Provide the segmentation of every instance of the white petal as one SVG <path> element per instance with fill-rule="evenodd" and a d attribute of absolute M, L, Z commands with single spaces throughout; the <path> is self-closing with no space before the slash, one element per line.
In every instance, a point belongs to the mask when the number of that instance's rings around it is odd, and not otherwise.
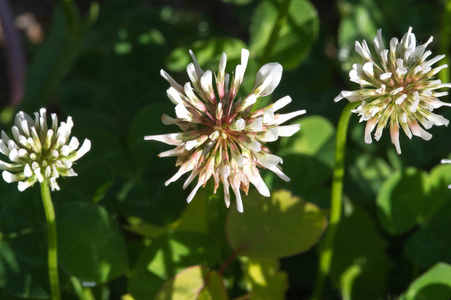
<path fill-rule="evenodd" d="M 282 137 L 287 137 L 291 136 L 297 132 L 300 128 L 300 124 L 295 124 L 291 125 L 283 126 L 278 126 L 278 135 Z"/>
<path fill-rule="evenodd" d="M 251 106 L 256 103 L 257 99 L 256 95 L 252 94 L 245 98 L 240 108 L 240 111 L 242 111 L 247 108 Z"/>
<path fill-rule="evenodd" d="M 29 164 L 26 164 L 26 165 L 24 169 L 24 175 L 27 177 L 31 177 L 33 174 L 33 172 Z"/>
<path fill-rule="evenodd" d="M 274 124 L 281 124 L 291 119 L 304 114 L 306 113 L 306 110 L 300 110 L 286 114 L 279 114 L 276 116 Z"/>
<path fill-rule="evenodd" d="M 176 174 L 164 183 L 166 187 L 167 186 L 171 183 L 176 181 L 177 180 L 184 174 L 192 170 L 192 167 L 191 169 L 187 168 L 179 168 L 179 169 Z"/>
<path fill-rule="evenodd" d="M 202 184 L 203 183 L 199 182 L 198 183 L 193 190 L 192 190 L 187 199 L 187 203 L 190 203 L 193 199 L 198 190 Z"/>
<path fill-rule="evenodd" d="M 178 118 L 184 120 L 191 120 L 191 116 L 190 114 L 184 105 L 185 104 L 181 104 L 183 103 L 176 105 L 175 110 L 177 117 Z"/>
<path fill-rule="evenodd" d="M 191 63 L 187 65 L 187 73 L 191 81 L 191 82 L 195 83 L 198 82 L 199 78 L 196 72 L 196 71 L 195 67 L 193 63 Z"/>
<path fill-rule="evenodd" d="M 290 182 L 291 179 L 282 172 L 280 166 L 273 166 L 275 167 L 267 168 L 270 170 L 275 173 L 278 177 L 287 182 Z"/>
<path fill-rule="evenodd" d="M 172 87 L 179 91 L 183 91 L 183 87 L 174 80 L 168 73 L 163 70 L 160 70 L 160 74 L 163 78 L 169 82 Z"/>
<path fill-rule="evenodd" d="M 264 166 L 269 169 L 270 168 L 277 166 L 278 164 L 283 162 L 282 158 L 275 155 L 263 152 L 259 152 L 261 153 L 255 153 L 255 155 L 259 162 Z"/>
<path fill-rule="evenodd" d="M 246 128 L 248 131 L 257 132 L 262 130 L 263 122 L 263 118 L 261 117 L 254 119 L 251 123 L 247 124 Z"/>
<path fill-rule="evenodd" d="M 227 178 L 230 174 L 230 167 L 227 165 L 222 165 L 219 169 L 219 173 L 225 178 Z"/>
<path fill-rule="evenodd" d="M 278 129 L 276 128 L 271 128 L 265 132 L 259 133 L 257 136 L 258 139 L 264 142 L 272 142 L 277 140 L 278 138 Z"/>
<path fill-rule="evenodd" d="M 75 161 L 79 159 L 81 157 L 85 155 L 91 148 L 91 142 L 89 139 L 85 139 L 81 147 L 73 154 L 74 156 L 69 160 L 74 161 Z"/>
<path fill-rule="evenodd" d="M 259 193 L 265 197 L 269 197 L 270 196 L 270 192 L 267 186 L 261 177 L 260 174 L 257 173 L 256 175 L 252 176 L 249 177 L 249 181 L 256 187 Z"/>
<path fill-rule="evenodd" d="M 232 188 L 235 194 L 236 198 L 237 211 L 241 213 L 243 213 L 243 205 L 241 196 L 240 192 L 239 187 L 235 186 L 237 185 L 232 185 Z"/>
<path fill-rule="evenodd" d="M 290 103 L 291 103 L 292 100 L 290 96 L 286 96 L 276 101 L 273 105 L 273 110 L 274 112 L 284 107 Z"/>
<path fill-rule="evenodd" d="M 0 160 L 0 170 L 8 170 L 12 168 L 13 166 L 12 164 L 8 163 L 5 162 Z"/>
<path fill-rule="evenodd" d="M 265 124 L 269 124 L 273 122 L 274 118 L 274 112 L 272 107 L 269 108 L 264 110 L 263 119 L 263 123 Z"/>
<path fill-rule="evenodd" d="M 20 162 L 18 150 L 15 148 L 14 148 L 10 151 L 9 155 L 9 159 L 13 162 L 18 162 L 18 163 Z"/>
<path fill-rule="evenodd" d="M 338 102 L 340 100 L 344 98 L 346 98 L 351 102 L 355 102 L 360 101 L 360 95 L 359 91 L 349 91 L 343 90 L 338 96 L 334 98 L 334 102 Z"/>
<path fill-rule="evenodd" d="M 7 171 L 3 171 L 2 176 L 5 181 L 5 182 L 9 183 L 19 181 L 20 179 L 20 177 L 14 174 Z"/>
<path fill-rule="evenodd" d="M 379 53 L 383 50 L 385 50 L 385 48 L 382 37 L 381 33 L 381 29 L 380 28 L 377 32 L 377 34 L 374 40 L 374 45 L 377 52 Z"/>
<path fill-rule="evenodd" d="M 261 144 L 258 142 L 254 140 L 249 143 L 245 143 L 245 146 L 249 149 L 255 152 L 260 152 L 261 150 Z"/>
<path fill-rule="evenodd" d="M 21 193 L 23 191 L 34 184 L 36 180 L 28 180 L 24 181 L 19 181 L 18 184 L 18 189 Z"/>
<path fill-rule="evenodd" d="M 261 67 L 257 73 L 254 86 L 253 93 L 255 93 L 257 97 L 260 97 L 268 95 L 272 93 L 278 85 L 280 81 L 282 76 L 283 68 L 279 63 L 268 63 Z"/>
<path fill-rule="evenodd" d="M 153 135 L 145 136 L 144 139 L 146 140 L 150 140 L 159 141 L 165 143 L 169 145 L 175 145 L 177 146 L 183 143 L 182 135 L 179 133 L 169 133 L 171 134 Z"/>
<path fill-rule="evenodd" d="M 235 131 L 241 131 L 245 129 L 245 125 L 246 125 L 244 120 L 241 118 L 237 120 L 231 124 L 230 128 Z"/>
<path fill-rule="evenodd" d="M 174 105 L 177 105 L 183 102 L 178 91 L 175 88 L 171 87 L 167 90 L 168 99 L 169 98 Z"/>
<path fill-rule="evenodd" d="M 379 76 L 380 79 L 385 81 L 386 80 L 390 78 L 391 78 L 392 74 L 391 72 L 386 72 L 388 73 L 384 73 Z"/>
<path fill-rule="evenodd" d="M 189 53 L 192 58 L 195 68 L 197 74 L 200 79 L 204 73 L 202 69 L 201 69 L 197 60 L 192 50 L 190 48 Z"/>
<path fill-rule="evenodd" d="M 213 89 L 212 76 L 212 72 L 209 70 L 207 70 L 202 76 L 200 82 L 201 80 L 201 85 L 203 90 L 209 95 Z"/>

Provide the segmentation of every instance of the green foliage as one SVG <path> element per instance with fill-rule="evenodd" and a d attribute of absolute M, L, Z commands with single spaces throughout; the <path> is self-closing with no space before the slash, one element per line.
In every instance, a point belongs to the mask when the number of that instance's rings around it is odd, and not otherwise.
<path fill-rule="evenodd" d="M 443 263 L 438 263 L 418 278 L 410 285 L 405 293 L 399 298 L 402 300 L 413 300 L 430 299 L 443 300 L 451 298 L 451 265 Z"/>
<path fill-rule="evenodd" d="M 258 260 L 250 259 L 246 262 L 245 269 L 246 283 L 250 290 L 252 290 L 250 299 L 260 300 L 261 299 L 283 299 L 288 286 L 287 278 L 287 274 L 279 269 L 279 264 L 278 260 L 272 259 L 262 259 Z"/>
<path fill-rule="evenodd" d="M 164 285 L 163 289 L 159 292 L 155 298 L 155 300 L 173 299 L 183 299 L 190 300 L 188 299 L 211 300 L 224 300 L 228 298 L 223 284 L 219 275 L 215 271 L 210 272 L 207 268 L 200 266 L 193 266 L 182 271 Z"/>
<path fill-rule="evenodd" d="M 246 214 L 241 214 L 234 210 L 230 210 L 227 219 L 226 231 L 229 243 L 233 249 L 241 255 L 257 259 L 263 259 L 278 258 L 293 255 L 307 250 L 315 244 L 316 244 L 324 229 L 326 222 L 324 213 L 315 205 L 311 203 L 305 202 L 298 197 L 292 196 L 290 192 L 285 190 L 281 190 L 273 193 L 270 199 L 265 198 L 255 193 L 250 194 L 245 204 Z"/>
<path fill-rule="evenodd" d="M 387 286 L 390 261 L 386 253 L 386 243 L 383 239 L 378 231 L 374 222 L 366 212 L 357 207 L 347 207 L 346 217 L 342 221 L 339 226 L 334 246 L 334 256 L 332 264 L 332 277 L 336 285 L 341 287 L 342 295 L 342 299 L 363 299 L 367 297 L 373 299 L 383 296 Z"/>
<path fill-rule="evenodd" d="M 74 276 L 84 281 L 103 283 L 125 274 L 128 270 L 128 261 L 124 242 L 117 225 L 105 209 L 97 205 L 81 203 L 66 203 L 58 207 L 56 212 L 57 218 L 57 223 L 59 259 L 60 265 L 69 275 Z"/>
<path fill-rule="evenodd" d="M 284 1 L 278 0 L 265 0 L 260 2 L 259 6 L 255 10 L 250 28 L 250 50 L 257 55 L 271 61 L 276 61 L 280 63 L 287 69 L 295 69 L 305 59 L 318 35 L 319 27 L 318 16 L 315 8 L 309 1 L 299 0 L 294 0 L 290 1 L 285 16 L 280 16 L 280 12 Z M 274 26 L 281 26 L 275 36 L 276 42 L 266 58 L 267 46 L 274 34 Z"/>
<path fill-rule="evenodd" d="M 421 223 L 426 212 L 425 207 L 427 188 L 427 176 L 425 173 L 415 169 L 408 169 L 402 172 L 398 172 L 389 177 L 383 185 L 378 195 L 377 202 L 379 210 L 379 218 L 384 228 L 392 234 L 397 235 L 404 233 L 409 230 L 417 224 Z"/>
<path fill-rule="evenodd" d="M 147 1 L 139 0 L 107 0 L 89 6 L 79 1 L 63 1 L 65 6 L 44 1 L 36 8 L 30 0 L 10 1 L 18 17 L 30 12 L 42 25 L 44 41 L 39 45 L 29 41 L 27 31 L 22 34 L 27 50 L 26 94 L 18 108 L 2 107 L 0 129 L 10 134 L 12 116 L 20 109 L 30 114 L 42 107 L 58 114 L 60 121 L 72 115 L 75 125 L 72 133 L 82 142 L 85 137 L 92 141 L 92 149 L 73 167 L 79 176 L 60 179 L 61 191 L 51 193 L 56 209 L 61 287 L 64 299 L 78 299 L 77 288 L 96 299 L 304 299 L 311 295 L 317 264 L 318 243 L 327 228 L 326 211 L 329 207 L 337 121 L 344 103 L 334 103 L 333 99 L 340 91 L 357 89 L 357 84 L 349 82 L 348 73 L 354 63 L 362 61 L 354 50 L 355 41 L 365 39 L 371 48 L 376 31 L 382 27 L 386 47 L 391 37 L 401 38 L 409 26 L 413 26 L 419 44 L 434 35 L 431 51 L 438 56 L 437 48 L 448 49 L 441 43 L 447 32 L 442 27 L 443 1 L 340 0 L 335 2 L 299 0 Z M 325 289 L 324 299 L 384 299 L 399 296 L 401 300 L 422 299 L 449 299 L 451 295 L 451 239 L 448 228 L 451 217 L 451 165 L 438 165 L 440 160 L 450 156 L 451 140 L 446 126 L 431 128 L 433 138 L 427 142 L 415 137 L 410 141 L 401 133 L 402 156 L 394 152 L 387 129 L 380 140 L 368 146 L 363 140 L 364 124 L 351 117 L 344 184 L 345 210 L 335 243 L 331 279 L 333 286 Z M 213 197 L 211 184 L 201 189 L 189 205 L 185 201 L 192 187 L 181 189 L 186 176 L 166 187 L 164 183 L 177 171 L 175 158 L 158 158 L 158 154 L 169 149 L 168 145 L 144 140 L 143 136 L 180 131 L 176 125 L 164 126 L 161 121 L 162 114 L 175 115 L 174 106 L 165 94 L 170 85 L 158 73 L 164 69 L 181 84 L 187 81 L 186 67 L 191 60 L 187 49 L 193 50 L 202 68 L 216 72 L 222 52 L 227 52 L 227 72 L 233 74 L 240 59 L 242 47 L 250 50 L 250 58 L 238 99 L 252 89 L 257 70 L 266 62 L 279 62 L 285 67 L 282 79 L 273 96 L 258 99 L 257 108 L 288 94 L 293 100 L 282 113 L 307 108 L 307 115 L 292 120 L 291 124 L 301 124 L 300 132 L 267 145 L 273 153 L 283 158 L 283 172 L 292 180 L 286 183 L 266 169 L 261 173 L 271 192 L 271 198 L 263 198 L 251 185 L 248 197 L 243 195 L 244 214 L 237 213 L 232 195 L 232 208 L 225 208 L 221 186 Z M 0 299 L 49 299 L 46 248 L 46 225 L 38 185 L 19 194 L 16 184 L 0 182 Z M 4 105 L 8 97 L 6 63 L 1 54 L 0 97 Z M 451 109 L 444 107 L 437 112 L 450 119 Z"/>

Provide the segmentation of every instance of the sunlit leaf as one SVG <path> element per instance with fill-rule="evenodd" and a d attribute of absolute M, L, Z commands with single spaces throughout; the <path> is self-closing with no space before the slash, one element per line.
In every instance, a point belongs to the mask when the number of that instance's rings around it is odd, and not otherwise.
<path fill-rule="evenodd" d="M 295 121 L 291 124 L 301 124 L 301 129 L 293 137 L 281 139 L 280 150 L 277 154 L 281 156 L 284 162 L 282 166 L 284 173 L 292 179 L 289 183 L 281 182 L 278 177 L 273 176 L 274 180 L 272 181 L 273 187 L 287 188 L 301 195 L 308 189 L 316 188 L 322 184 L 331 177 L 334 155 L 335 130 L 330 121 L 320 116 L 308 116 Z"/>
<path fill-rule="evenodd" d="M 217 272 L 209 272 L 207 268 L 200 266 L 192 266 L 180 272 L 172 279 L 165 283 L 163 288 L 154 299 L 157 300 L 174 299 L 193 300 L 197 299 L 204 300 L 224 300 L 228 299 L 221 277 Z"/>
<path fill-rule="evenodd" d="M 308 0 L 292 0 L 289 5 L 286 16 L 282 19 L 279 31 L 268 61 L 276 61 L 282 64 L 286 70 L 297 68 L 300 64 L 308 55 L 318 35 L 319 25 L 318 16 L 315 8 Z M 271 35 L 278 18 L 279 11 L 283 6 L 284 1 L 278 0 L 265 0 L 260 2 L 253 16 L 250 31 L 250 50 L 260 58 L 264 55 L 268 42 L 271 38 Z"/>
<path fill-rule="evenodd" d="M 249 259 L 245 264 L 245 274 L 247 287 L 251 294 L 250 299 L 258 300 L 269 299 L 285 299 L 285 294 L 288 287 L 288 278 L 286 273 L 279 270 L 279 263 L 277 259 L 269 259 L 261 260 Z"/>
<path fill-rule="evenodd" d="M 233 249 L 241 255 L 259 259 L 285 257 L 306 251 L 311 247 L 316 244 L 324 229 L 326 223 L 325 215 L 316 205 L 304 201 L 298 197 L 292 195 L 289 191 L 283 190 L 272 192 L 272 196 L 268 198 L 261 196 L 255 192 L 251 192 L 249 196 L 244 199 L 244 213 L 238 213 L 233 206 L 230 210 L 227 219 L 226 231 L 229 243 Z"/>
<path fill-rule="evenodd" d="M 443 263 L 438 263 L 418 278 L 411 284 L 407 290 L 399 299 L 402 300 L 423 300 L 421 299 L 447 300 L 451 298 L 451 265 Z"/>

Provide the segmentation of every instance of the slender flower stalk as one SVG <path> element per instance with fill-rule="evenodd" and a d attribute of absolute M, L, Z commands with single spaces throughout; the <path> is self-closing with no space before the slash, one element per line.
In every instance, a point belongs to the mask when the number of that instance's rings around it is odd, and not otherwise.
<path fill-rule="evenodd" d="M 440 55 L 428 60 L 426 59 L 433 53 L 425 48 L 433 41 L 432 36 L 425 44 L 417 45 L 415 36 L 410 26 L 408 31 L 399 42 L 397 38 L 392 38 L 387 49 L 385 48 L 380 29 L 374 40 L 375 51 L 371 52 L 365 40 L 361 44 L 356 41 L 355 49 L 364 60 L 364 64 L 355 64 L 349 74 L 351 81 L 360 84 L 360 89 L 353 91 L 343 91 L 335 98 L 336 102 L 346 97 L 350 102 L 356 102 L 361 103 L 354 112 L 361 116 L 360 122 L 367 121 L 365 132 L 365 143 L 372 143 L 371 133 L 375 130 L 374 139 L 379 140 L 385 127 L 390 126 L 391 141 L 400 155 L 401 149 L 399 141 L 399 131 L 401 127 L 410 140 L 413 135 L 428 140 L 433 136 L 421 127 L 429 129 L 434 125 L 439 126 L 443 125 L 447 126 L 450 122 L 442 116 L 431 111 L 442 106 L 451 106 L 451 103 L 444 103 L 437 98 L 448 95 L 448 92 L 440 92 L 436 90 L 451 87 L 451 83 L 442 83 L 440 79 L 435 79 L 435 75 L 441 70 L 447 67 L 447 64 L 432 68 L 434 64 L 446 56 Z"/>
<path fill-rule="evenodd" d="M 275 113 L 291 102 L 291 98 L 286 96 L 262 109 L 251 111 L 259 97 L 270 95 L 281 81 L 282 67 L 279 63 L 270 63 L 263 65 L 257 73 L 254 86 L 251 92 L 246 97 L 238 97 L 238 91 L 243 81 L 249 55 L 248 50 L 242 49 L 241 61 L 231 78 L 225 71 L 227 56 L 223 53 L 217 74 L 213 74 L 210 70 L 205 71 L 201 69 L 192 51 L 190 51 L 193 61 L 187 67 L 187 72 L 191 81 L 181 85 L 162 69 L 161 74 L 171 85 L 167 92 L 169 98 L 175 105 L 176 119 L 166 115 L 161 116 L 165 125 L 177 125 L 183 132 L 158 135 L 145 136 L 145 140 L 153 140 L 176 146 L 176 148 L 159 154 L 160 157 L 177 156 L 176 166 L 180 167 L 177 173 L 164 184 L 167 185 L 179 179 L 184 173 L 192 172 L 183 185 L 184 189 L 198 176 L 197 184 L 187 198 L 188 202 L 192 201 L 198 189 L 205 186 L 208 180 L 213 176 L 215 193 L 221 182 L 224 188 L 224 198 L 227 208 L 230 204 L 230 186 L 234 192 L 238 211 L 243 212 L 243 207 L 240 188 L 247 194 L 251 182 L 263 196 L 270 197 L 270 192 L 260 175 L 259 168 L 268 169 L 287 182 L 289 178 L 281 171 L 282 158 L 275 155 L 266 147 L 266 143 L 275 141 L 280 137 L 289 137 L 299 130 L 300 124 L 280 126 L 284 122 L 305 113 L 305 109 L 285 114 Z"/>
<path fill-rule="evenodd" d="M 59 190 L 60 188 L 56 180 L 61 176 L 77 176 L 72 167 L 74 162 L 90 150 L 91 144 L 87 138 L 79 149 L 78 139 L 74 137 L 69 139 L 73 125 L 72 118 L 68 117 L 67 122 L 62 122 L 58 127 L 58 120 L 56 114 L 51 114 L 52 126 L 47 125 L 46 109 L 42 108 L 35 116 L 34 120 L 27 114 L 20 112 L 16 115 L 15 124 L 12 128 L 12 139 L 2 130 L 0 142 L 0 153 L 7 157 L 11 162 L 0 161 L 0 169 L 4 170 L 2 174 L 4 180 L 9 183 L 18 182 L 18 191 L 22 191 L 40 181 L 42 199 L 46 217 L 48 233 L 48 269 L 52 300 L 61 300 L 58 276 L 57 243 L 57 233 L 55 219 L 55 214 L 49 188 L 53 190 Z"/>
<path fill-rule="evenodd" d="M 342 215 L 343 195 L 343 180 L 345 172 L 345 159 L 347 132 L 349 121 L 352 114 L 352 110 L 359 104 L 350 102 L 345 108 L 342 113 L 338 123 L 335 150 L 335 161 L 332 184 L 331 195 L 331 205 L 329 217 L 329 224 L 324 237 L 319 247 L 319 264 L 317 277 L 313 293 L 312 300 L 317 300 L 321 299 L 326 281 L 329 275 L 333 256 L 333 246 L 338 226 Z"/>
<path fill-rule="evenodd" d="M 60 293 L 58 271 L 57 246 L 57 235 L 54 209 L 51 197 L 48 183 L 46 178 L 41 184 L 41 194 L 43 202 L 46 217 L 48 234 L 48 271 L 52 300 L 61 300 Z"/>

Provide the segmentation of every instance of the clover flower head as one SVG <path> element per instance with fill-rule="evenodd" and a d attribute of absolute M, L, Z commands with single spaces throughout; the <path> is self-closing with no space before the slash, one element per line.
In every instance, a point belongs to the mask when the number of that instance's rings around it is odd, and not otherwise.
<path fill-rule="evenodd" d="M 230 204 L 230 186 L 234 192 L 238 211 L 243 211 L 240 188 L 247 194 L 251 182 L 263 196 L 269 196 L 270 192 L 260 175 L 259 168 L 269 169 L 285 181 L 291 180 L 281 171 L 282 158 L 272 154 L 265 144 L 277 140 L 279 136 L 284 137 L 290 136 L 299 130 L 300 124 L 281 126 L 279 125 L 306 112 L 301 110 L 286 114 L 274 113 L 291 102 L 289 95 L 264 108 L 252 112 L 252 108 L 258 98 L 271 94 L 280 82 L 282 74 L 282 66 L 278 63 L 268 63 L 261 67 L 256 76 L 254 87 L 248 95 L 242 98 L 236 96 L 242 83 L 249 56 L 248 50 L 243 49 L 241 53 L 241 64 L 237 65 L 232 77 L 225 72 L 227 57 L 223 52 L 216 75 L 209 70 L 203 71 L 191 50 L 190 54 L 193 60 L 187 67 L 187 72 L 191 82 L 187 82 L 183 86 L 174 81 L 172 77 L 162 70 L 161 74 L 171 85 L 166 94 L 175 106 L 176 119 L 166 115 L 162 115 L 162 122 L 167 125 L 176 124 L 183 132 L 158 135 L 145 136 L 145 140 L 154 140 L 177 146 L 173 149 L 159 154 L 160 157 L 177 156 L 176 166 L 180 167 L 177 173 L 164 184 L 167 185 L 175 181 L 188 172 L 192 172 L 183 184 L 184 189 L 198 176 L 197 184 L 187 198 L 188 203 L 192 200 L 198 189 L 206 183 L 213 176 L 215 193 L 221 182 L 224 189 L 224 198 L 227 208 Z"/>
<path fill-rule="evenodd" d="M 415 36 L 410 26 L 408 31 L 399 42 L 397 38 L 392 38 L 387 49 L 385 48 L 380 29 L 374 40 L 374 52 L 370 51 L 365 39 L 361 44 L 356 40 L 355 50 L 364 59 L 364 64 L 355 64 L 349 74 L 350 80 L 359 84 L 361 89 L 353 91 L 342 91 L 333 101 L 338 101 L 346 97 L 350 102 L 362 101 L 360 105 L 354 112 L 361 116 L 360 122 L 367 121 L 365 132 L 365 143 L 372 143 L 371 133 L 375 129 L 374 139 L 379 140 L 385 127 L 389 124 L 391 139 L 399 155 L 401 151 L 399 140 L 399 128 L 401 127 L 410 140 L 413 134 L 426 140 L 432 139 L 432 135 L 422 128 L 419 123 L 426 129 L 430 129 L 434 125 L 439 126 L 443 125 L 447 126 L 449 121 L 440 115 L 434 114 L 433 110 L 442 106 L 451 106 L 451 104 L 442 102 L 438 98 L 449 94 L 445 92 L 439 92 L 438 89 L 451 87 L 451 83 L 443 83 L 434 77 L 439 71 L 448 66 L 431 67 L 446 55 L 440 55 L 428 60 L 426 59 L 433 53 L 425 48 L 433 41 L 432 36 L 425 44 L 417 45 Z"/>
<path fill-rule="evenodd" d="M 451 164 L 451 159 L 442 159 L 441 162 L 443 164 Z M 451 185 L 448 185 L 448 188 L 451 189 Z"/>
<path fill-rule="evenodd" d="M 2 174 L 4 180 L 9 183 L 14 182 L 18 182 L 18 187 L 19 191 L 23 191 L 34 184 L 37 181 L 42 182 L 47 179 L 52 190 L 60 190 L 59 186 L 56 181 L 57 177 L 77 176 L 72 167 L 74 162 L 90 150 L 91 143 L 87 138 L 79 149 L 79 143 L 76 137 L 69 138 L 73 124 L 72 118 L 68 117 L 66 122 L 62 122 L 58 128 L 58 120 L 56 114 L 51 114 L 52 124 L 50 128 L 47 124 L 46 109 L 42 107 L 38 114 L 36 111 L 34 120 L 27 114 L 23 112 L 16 113 L 15 124 L 12 128 L 12 140 L 3 130 L 1 134 L 0 145 L 0 153 L 8 157 L 11 162 L 5 162 L 0 160 L 0 169 L 4 170 Z"/>

